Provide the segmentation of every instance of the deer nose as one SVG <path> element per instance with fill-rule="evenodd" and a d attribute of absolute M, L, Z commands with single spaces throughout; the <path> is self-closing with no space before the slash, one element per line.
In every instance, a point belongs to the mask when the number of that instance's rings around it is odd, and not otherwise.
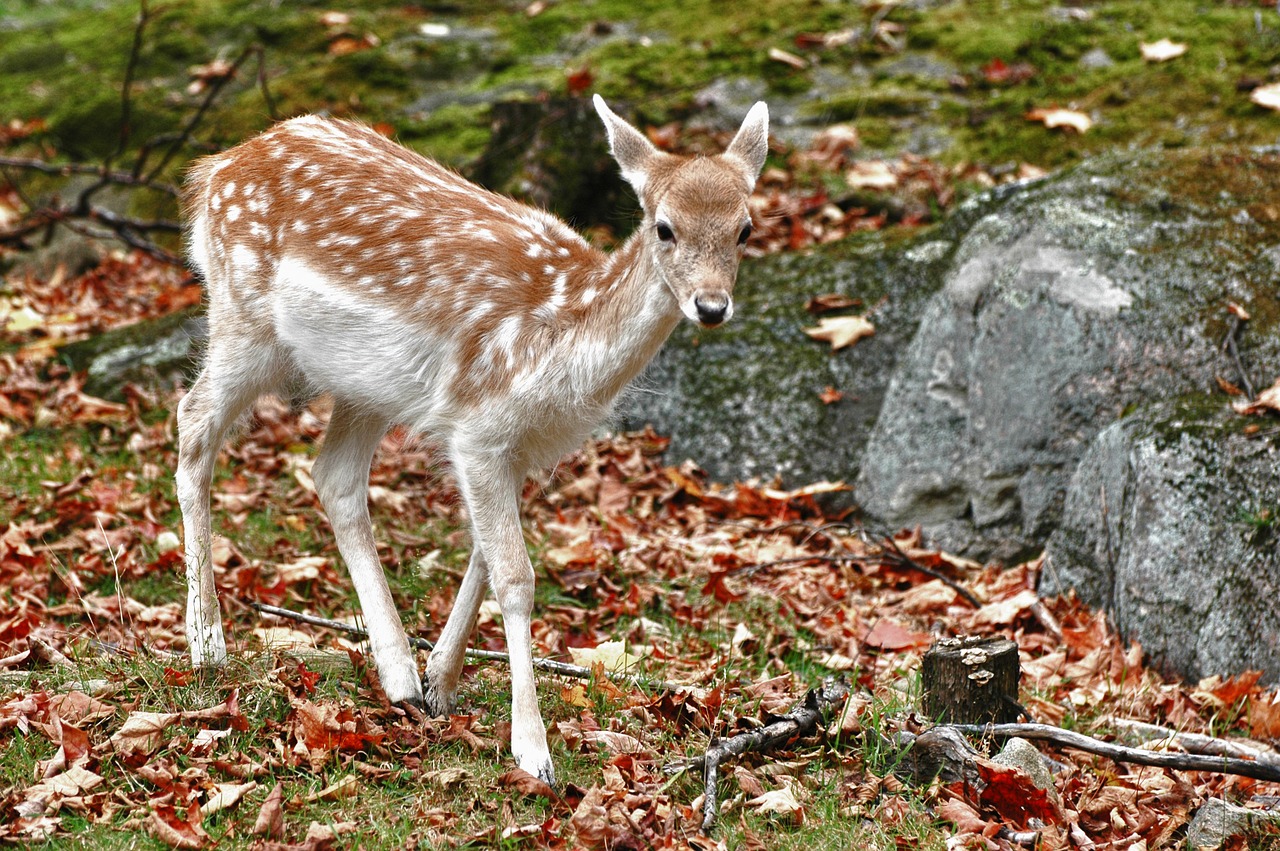
<path fill-rule="evenodd" d="M 730 307 L 730 302 L 727 296 L 720 294 L 700 294 L 695 297 L 694 304 L 698 319 L 704 326 L 713 327 L 722 323 L 727 317 Z"/>

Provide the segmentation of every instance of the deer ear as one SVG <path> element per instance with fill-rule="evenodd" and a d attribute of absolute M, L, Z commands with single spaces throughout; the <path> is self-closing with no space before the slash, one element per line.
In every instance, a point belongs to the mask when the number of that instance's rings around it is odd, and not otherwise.
<path fill-rule="evenodd" d="M 747 181 L 754 184 L 762 169 L 768 152 L 768 107 L 761 101 L 754 104 L 745 118 L 741 127 L 724 153 L 739 160 L 745 165 Z"/>
<path fill-rule="evenodd" d="M 652 158 L 659 155 L 658 151 L 643 134 L 612 112 L 599 94 L 593 96 L 593 102 L 607 132 L 611 153 L 619 165 L 623 177 L 633 188 L 639 197 L 643 198 L 643 192 Z"/>

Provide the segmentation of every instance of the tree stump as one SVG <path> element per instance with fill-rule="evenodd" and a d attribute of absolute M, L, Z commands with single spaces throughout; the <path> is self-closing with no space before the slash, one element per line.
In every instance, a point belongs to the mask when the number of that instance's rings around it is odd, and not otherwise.
<path fill-rule="evenodd" d="M 922 662 L 923 710 L 929 719 L 942 723 L 970 724 L 1011 723 L 1017 721 L 1020 710 L 1017 697 L 1020 669 L 1017 644 L 1007 638 L 941 638 L 926 652 Z"/>

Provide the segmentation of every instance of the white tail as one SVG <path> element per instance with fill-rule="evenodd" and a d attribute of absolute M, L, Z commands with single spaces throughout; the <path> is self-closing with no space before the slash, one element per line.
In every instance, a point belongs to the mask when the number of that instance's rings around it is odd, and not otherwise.
<path fill-rule="evenodd" d="M 578 445 L 666 339 L 682 315 L 712 327 L 730 318 L 737 267 L 751 226 L 747 202 L 767 152 L 767 108 L 756 103 L 724 155 L 689 159 L 660 152 L 596 97 L 595 104 L 607 129 L 612 153 L 642 202 L 644 223 L 616 252 L 604 256 L 553 216 L 490 192 L 354 123 L 307 117 L 290 120 L 220 155 L 199 160 L 190 171 L 185 197 L 191 259 L 204 277 L 208 293 L 209 345 L 204 370 L 178 407 L 180 455 L 176 479 L 185 528 L 188 640 L 194 665 L 220 665 L 227 656 L 210 557 L 209 493 L 213 464 L 230 427 L 260 393 L 332 393 L 334 411 L 312 476 L 360 599 L 379 676 L 388 698 L 444 715 L 453 709 L 465 648 L 488 583 L 501 607 L 511 661 L 513 754 L 522 768 L 552 783 L 554 776 L 534 687 L 530 630 L 534 577 L 520 527 L 518 492 L 525 476 Z M 421 679 L 376 553 L 367 506 L 368 473 L 375 448 L 393 422 L 434 437 L 450 458 L 473 528 L 473 554 L 451 613 Z"/>

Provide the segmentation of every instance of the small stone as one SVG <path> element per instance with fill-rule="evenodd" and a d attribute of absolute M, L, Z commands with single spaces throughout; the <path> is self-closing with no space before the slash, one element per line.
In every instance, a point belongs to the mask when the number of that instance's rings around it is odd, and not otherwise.
<path fill-rule="evenodd" d="M 1207 801 L 1197 812 L 1189 827 L 1186 839 L 1188 847 L 1196 849 L 1219 849 L 1230 838 L 1236 836 L 1248 837 L 1254 834 L 1280 830 L 1280 813 L 1265 811 L 1251 810 L 1214 798 Z"/>
<path fill-rule="evenodd" d="M 1093 70 L 1109 68 L 1115 65 L 1115 61 L 1109 55 L 1106 51 L 1099 47 L 1095 47 L 1082 55 L 1078 61 L 1079 66 L 1083 69 L 1088 70 Z"/>
<path fill-rule="evenodd" d="M 178 535 L 174 531 L 166 530 L 161 532 L 156 536 L 155 543 L 155 547 L 158 553 L 162 554 L 170 552 L 177 549 L 181 546 L 181 541 Z"/>

